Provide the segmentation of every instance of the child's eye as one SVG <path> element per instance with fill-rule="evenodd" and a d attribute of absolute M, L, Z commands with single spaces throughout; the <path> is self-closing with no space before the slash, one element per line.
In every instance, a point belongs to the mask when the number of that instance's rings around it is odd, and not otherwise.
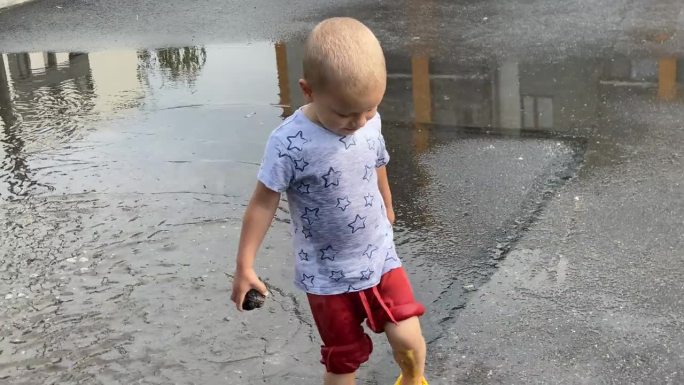
<path fill-rule="evenodd" d="M 335 113 L 340 117 L 344 118 L 349 117 L 349 115 L 340 113 L 338 112 Z"/>

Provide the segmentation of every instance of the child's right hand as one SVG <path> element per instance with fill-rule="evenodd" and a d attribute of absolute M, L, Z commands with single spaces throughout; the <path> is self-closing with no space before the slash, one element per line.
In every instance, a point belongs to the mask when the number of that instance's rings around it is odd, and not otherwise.
<path fill-rule="evenodd" d="M 248 291 L 251 289 L 255 289 L 264 296 L 268 296 L 268 291 L 266 286 L 258 277 L 254 269 L 248 269 L 243 271 L 237 270 L 234 276 L 231 296 L 231 300 L 235 303 L 237 310 L 243 312 L 242 304 Z"/>

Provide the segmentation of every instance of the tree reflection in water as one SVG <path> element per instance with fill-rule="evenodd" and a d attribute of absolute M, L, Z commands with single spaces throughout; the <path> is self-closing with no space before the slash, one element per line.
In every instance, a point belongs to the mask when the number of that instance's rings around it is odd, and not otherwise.
<path fill-rule="evenodd" d="M 141 51 L 138 53 L 139 61 L 139 66 L 147 70 L 159 70 L 169 79 L 173 81 L 184 81 L 189 84 L 194 82 L 197 78 L 207 59 L 206 49 L 203 47 L 185 47 L 181 48 L 166 48 L 149 51 Z"/>

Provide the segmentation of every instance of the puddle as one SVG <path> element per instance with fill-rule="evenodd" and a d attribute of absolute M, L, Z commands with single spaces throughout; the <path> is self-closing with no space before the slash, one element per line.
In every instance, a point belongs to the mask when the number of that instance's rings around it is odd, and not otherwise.
<path fill-rule="evenodd" d="M 115 140 L 111 135 L 172 135 L 178 140 L 199 139 L 189 133 L 206 132 L 202 141 L 222 144 L 213 148 L 212 157 L 218 152 L 231 153 L 234 161 L 257 162 L 258 146 L 236 154 L 233 150 L 246 150 L 240 144 L 228 151 L 222 147 L 239 141 L 226 141 L 229 132 L 239 132 L 260 144 L 266 132 L 304 102 L 296 84 L 300 74 L 301 45 L 292 43 L 264 43 L 241 46 L 188 47 L 156 50 L 83 53 L 42 53 L 4 54 L 0 59 L 0 111 L 2 115 L 2 186 L 0 196 L 6 199 L 41 193 L 53 186 L 38 174 L 36 158 L 44 151 L 56 151 L 79 141 Z M 562 62 L 530 63 L 516 61 L 468 64 L 443 62 L 436 58 L 418 56 L 406 57 L 388 55 L 389 86 L 381 111 L 386 124 L 409 124 L 417 129 L 413 136 L 418 153 L 431 145 L 429 127 L 436 125 L 475 129 L 481 132 L 496 130 L 511 135 L 551 132 L 555 135 L 589 136 L 613 104 L 620 104 L 625 95 L 679 102 L 678 87 L 684 72 L 684 62 L 675 57 L 649 58 L 612 57 L 601 60 L 596 59 L 570 58 Z M 214 133 L 198 122 L 193 124 L 191 120 L 205 111 L 234 120 L 234 114 L 225 110 L 239 110 L 243 119 L 230 121 Z M 177 154 L 164 148 L 166 161 L 192 161 L 192 154 Z M 181 132 L 171 133 L 165 129 L 177 118 L 189 120 Z M 184 112 L 163 112 L 175 109 L 189 110 Z"/>
<path fill-rule="evenodd" d="M 312 324 L 290 282 L 287 227 L 279 222 L 270 235 L 259 263 L 275 294 L 265 309 L 273 318 L 251 314 L 240 320 L 229 310 L 226 276 L 236 243 L 241 213 L 252 189 L 264 142 L 272 129 L 303 102 L 297 87 L 302 45 L 290 42 L 77 53 L 0 54 L 0 198 L 3 206 L 0 272 L 0 302 L 5 320 L 0 331 L 0 379 L 30 378 L 34 382 L 122 381 L 128 383 L 151 377 L 160 383 L 203 380 L 207 384 L 228 379 L 280 378 L 315 384 L 318 374 Z M 522 61 L 455 63 L 425 56 L 388 55 L 389 84 L 381 110 L 392 159 L 390 170 L 398 214 L 397 243 L 411 269 L 422 300 L 432 305 L 427 334 L 433 340 L 440 337 L 440 328 L 464 303 L 468 292 L 487 280 L 497 261 L 533 220 L 558 186 L 574 176 L 586 152 L 582 173 L 618 162 L 642 139 L 638 130 L 622 130 L 632 99 L 649 103 L 681 103 L 678 91 L 684 72 L 684 61 L 676 58 L 569 58 L 561 62 L 533 63 Z M 380 374 L 387 363 L 381 354 L 372 371 Z M 283 204 L 278 218 L 288 218 Z"/>

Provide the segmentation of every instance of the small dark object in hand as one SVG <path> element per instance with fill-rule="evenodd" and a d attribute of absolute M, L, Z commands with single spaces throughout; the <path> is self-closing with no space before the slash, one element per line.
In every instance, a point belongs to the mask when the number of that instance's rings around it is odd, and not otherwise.
<path fill-rule="evenodd" d="M 262 307 L 265 301 L 265 297 L 255 289 L 250 289 L 247 293 L 244 300 L 242 305 L 242 309 L 247 311 Z"/>

